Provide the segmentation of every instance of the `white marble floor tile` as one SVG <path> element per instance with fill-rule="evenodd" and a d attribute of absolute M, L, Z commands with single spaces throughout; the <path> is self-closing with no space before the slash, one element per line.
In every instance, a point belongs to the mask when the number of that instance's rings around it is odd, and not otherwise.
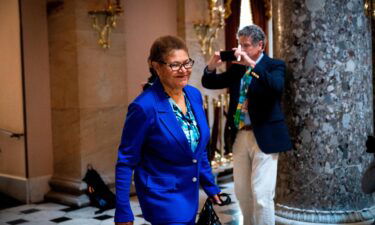
<path fill-rule="evenodd" d="M 109 219 L 101 221 L 100 225 L 114 225 L 114 219 L 112 218 L 110 219 Z"/>
<path fill-rule="evenodd" d="M 41 221 L 36 221 L 32 222 L 28 222 L 19 224 L 22 225 L 56 225 L 56 223 L 48 221 L 43 221 L 41 224 Z"/>
<path fill-rule="evenodd" d="M 47 221 L 64 216 L 67 213 L 62 211 L 48 210 L 44 210 L 46 211 L 40 211 L 28 214 L 26 214 L 22 217 L 24 220 L 31 221 Z"/>
<path fill-rule="evenodd" d="M 28 205 L 23 205 L 15 207 L 9 208 L 2 210 L 0 211 L 9 212 L 19 212 L 25 210 L 32 209 L 37 207 L 37 205 L 33 204 L 26 204 Z"/>
<path fill-rule="evenodd" d="M 86 207 L 84 208 L 78 209 L 67 213 L 65 216 L 71 218 L 92 218 L 98 216 L 105 215 L 105 212 L 98 214 L 94 214 L 100 209 L 93 207 Z"/>
<path fill-rule="evenodd" d="M 64 222 L 58 224 L 60 225 L 100 225 L 101 221 L 94 219 L 75 219 L 73 220 L 66 221 Z"/>
<path fill-rule="evenodd" d="M 112 210 L 107 210 L 104 212 L 103 213 L 103 214 L 113 216 L 115 215 L 115 209 L 110 209 Z"/>
<path fill-rule="evenodd" d="M 219 218 L 222 223 L 228 223 L 235 219 L 236 217 L 231 215 L 223 214 L 219 214 L 219 216 L 218 214 Z"/>
<path fill-rule="evenodd" d="M 145 218 L 136 217 L 135 216 L 134 225 L 149 224 L 151 224 L 144 219 Z"/>
<path fill-rule="evenodd" d="M 16 212 L 12 212 L 0 211 L 0 223 L 1 225 L 3 221 L 5 225 L 5 222 L 10 221 L 16 220 L 22 218 L 23 215 L 19 214 L 21 213 Z"/>
<path fill-rule="evenodd" d="M 69 208 L 69 206 L 53 203 L 44 203 L 36 205 L 35 209 L 46 210 L 59 210 L 67 208 Z"/>

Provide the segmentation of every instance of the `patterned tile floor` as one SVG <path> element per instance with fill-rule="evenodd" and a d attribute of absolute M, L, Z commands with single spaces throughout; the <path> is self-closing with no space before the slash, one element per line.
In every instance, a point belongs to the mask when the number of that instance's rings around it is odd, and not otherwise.
<path fill-rule="evenodd" d="M 46 203 L 22 205 L 21 206 L 0 210 L 0 225 L 51 225 L 55 224 L 64 225 L 113 225 L 114 209 L 106 211 L 100 214 L 94 214 L 98 209 L 90 206 L 81 208 L 73 208 L 59 204 L 46 202 Z M 222 184 L 220 184 L 222 191 L 231 194 L 232 202 L 229 206 L 215 206 L 215 209 L 223 225 L 237 225 L 242 224 L 242 217 L 237 200 L 234 195 L 234 191 L 233 182 Z M 132 209 L 135 216 L 134 225 L 145 225 L 149 223 L 143 219 L 140 207 L 136 197 L 132 197 L 131 202 Z M 204 203 L 206 196 L 202 190 L 200 193 L 200 208 Z"/>

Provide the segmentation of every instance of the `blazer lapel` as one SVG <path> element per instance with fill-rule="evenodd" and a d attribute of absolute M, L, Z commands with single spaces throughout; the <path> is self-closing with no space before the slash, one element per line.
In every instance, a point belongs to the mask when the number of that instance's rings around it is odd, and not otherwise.
<path fill-rule="evenodd" d="M 203 105 L 199 104 L 200 103 L 195 100 L 198 96 L 193 96 L 193 93 L 190 92 L 189 88 L 184 88 L 185 92 L 190 103 L 192 109 L 200 132 L 200 136 L 198 145 L 195 152 L 196 153 L 201 149 L 207 147 L 202 145 L 207 142 L 207 138 L 208 127 L 206 118 L 205 114 L 203 110 Z"/>
<path fill-rule="evenodd" d="M 264 64 L 268 63 L 269 59 L 269 57 L 264 53 L 262 54 L 264 54 L 262 58 L 258 63 L 259 64 Z M 253 77 L 250 83 L 249 88 L 249 89 L 254 88 L 254 85 L 256 85 L 257 81 L 256 82 L 257 78 Z"/>
<path fill-rule="evenodd" d="M 171 107 L 169 102 L 169 98 L 165 93 L 163 88 L 162 85 L 158 79 L 153 85 L 152 88 L 155 88 L 157 97 L 157 103 L 156 105 L 160 120 L 161 120 L 162 124 L 166 127 L 169 132 L 171 136 L 173 136 L 175 140 L 183 150 L 192 153 L 189 146 L 188 141 L 182 129 L 179 124 L 175 115 Z"/>

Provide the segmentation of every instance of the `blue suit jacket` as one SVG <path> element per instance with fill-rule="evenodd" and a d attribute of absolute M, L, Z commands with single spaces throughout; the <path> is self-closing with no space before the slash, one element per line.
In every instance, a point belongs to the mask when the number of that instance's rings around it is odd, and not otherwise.
<path fill-rule="evenodd" d="M 194 153 L 191 149 L 186 137 L 176 118 L 161 84 L 158 79 L 153 85 L 134 100 L 129 106 L 118 154 L 118 159 L 116 167 L 116 196 L 117 200 L 115 222 L 122 222 L 133 221 L 134 217 L 129 204 L 129 192 L 132 174 L 134 169 L 134 180 L 137 194 L 144 218 L 152 223 L 171 222 L 188 222 L 195 218 L 199 202 L 199 185 L 201 185 L 206 193 L 211 196 L 221 192 L 215 183 L 207 157 L 206 147 L 209 140 L 209 129 L 202 105 L 202 98 L 200 92 L 195 88 L 188 85 L 183 89 L 191 104 L 200 132 L 200 141 Z"/>
<path fill-rule="evenodd" d="M 285 67 L 285 63 L 279 60 L 273 59 L 264 54 L 262 59 L 255 65 L 253 77 L 247 92 L 248 104 L 248 110 L 254 133 L 257 143 L 261 150 L 265 153 L 273 153 L 291 150 L 292 146 L 282 110 L 281 105 L 281 99 L 284 89 Z M 234 64 L 223 74 L 208 73 L 206 69 L 202 78 L 202 83 L 204 87 L 212 89 L 229 88 L 230 96 L 230 102 L 228 114 L 228 125 L 235 133 L 237 130 L 234 124 L 234 116 L 238 103 L 240 91 L 241 80 L 246 70 L 246 66 Z"/>

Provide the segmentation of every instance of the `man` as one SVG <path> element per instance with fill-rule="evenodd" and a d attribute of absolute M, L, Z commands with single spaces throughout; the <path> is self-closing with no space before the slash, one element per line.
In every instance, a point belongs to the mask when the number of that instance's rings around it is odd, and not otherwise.
<path fill-rule="evenodd" d="M 261 28 L 255 25 L 245 27 L 238 32 L 238 41 L 241 48 L 236 48 L 235 57 L 241 57 L 240 61 L 235 61 L 227 71 L 221 74 L 216 74 L 216 68 L 222 64 L 219 52 L 215 53 L 209 61 L 202 78 L 202 83 L 204 87 L 211 89 L 229 88 L 230 96 L 230 103 L 228 115 L 228 125 L 237 133 L 233 147 L 234 163 L 234 175 L 235 191 L 244 219 L 244 225 L 266 225 L 275 224 L 274 207 L 274 200 L 277 172 L 278 153 L 290 150 L 292 146 L 281 108 L 281 99 L 284 87 L 285 63 L 279 60 L 271 59 L 263 52 L 266 44 L 266 37 Z"/>

